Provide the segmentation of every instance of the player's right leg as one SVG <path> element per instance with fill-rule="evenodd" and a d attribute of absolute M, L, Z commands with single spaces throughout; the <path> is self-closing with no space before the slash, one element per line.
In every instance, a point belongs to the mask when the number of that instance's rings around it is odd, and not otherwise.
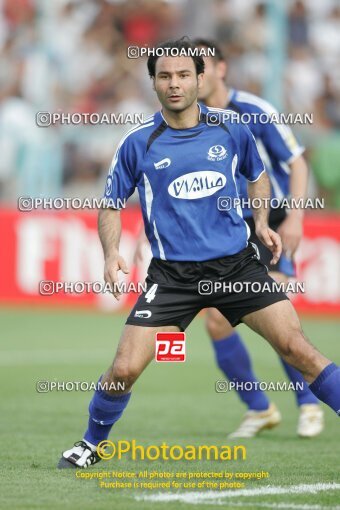
<path fill-rule="evenodd" d="M 266 429 L 273 428 L 281 422 L 281 416 L 275 405 L 269 401 L 265 393 L 255 384 L 249 390 L 249 382 L 257 383 L 258 381 L 253 370 L 251 360 L 248 352 L 238 332 L 234 329 L 223 315 L 216 308 L 208 308 L 206 316 L 206 326 L 214 347 L 217 364 L 228 380 L 237 383 L 235 389 L 239 397 L 246 405 L 249 408 L 240 425 L 236 431 L 229 435 L 230 438 L 243 437 L 253 437 L 258 434 L 261 430 Z"/>
<path fill-rule="evenodd" d="M 191 285 L 185 285 L 186 274 L 191 278 L 190 270 L 192 263 L 183 262 L 177 263 L 154 259 L 153 258 L 148 269 L 147 288 L 138 298 L 127 320 L 117 351 L 114 361 L 102 378 L 102 383 L 114 383 L 117 390 L 119 382 L 124 385 L 124 391 L 118 391 L 96 391 L 89 407 L 90 416 L 87 430 L 82 441 L 78 442 L 74 447 L 64 452 L 59 467 L 86 467 L 100 460 L 96 452 L 98 444 L 108 438 L 109 433 L 113 425 L 121 416 L 130 398 L 131 387 L 155 355 L 155 336 L 157 332 L 166 331 L 184 331 L 200 310 L 206 306 L 202 302 L 202 298 L 197 291 L 197 284 Z"/>
<path fill-rule="evenodd" d="M 89 416 L 88 427 L 82 440 L 77 442 L 71 449 L 64 451 L 58 465 L 59 468 L 85 468 L 98 462 L 100 458 L 97 453 L 97 445 L 102 441 L 107 439 L 113 425 L 121 416 L 130 399 L 132 385 L 154 357 L 155 353 L 155 336 L 158 331 L 180 331 L 177 326 L 146 327 L 127 324 L 124 329 L 115 357 L 111 365 L 101 379 L 101 388 L 97 388 L 89 406 Z"/>

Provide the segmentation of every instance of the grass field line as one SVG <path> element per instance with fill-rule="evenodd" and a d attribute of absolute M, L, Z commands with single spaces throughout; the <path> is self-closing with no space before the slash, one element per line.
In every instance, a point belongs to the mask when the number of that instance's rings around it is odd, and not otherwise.
<path fill-rule="evenodd" d="M 248 507 L 253 509 L 255 504 L 257 508 L 266 508 L 280 510 L 340 510 L 340 506 L 326 506 L 305 504 L 285 503 L 284 502 L 278 503 L 263 503 L 259 502 L 253 503 L 239 502 L 228 502 L 225 501 L 217 503 L 215 502 L 206 504 L 222 505 L 229 508 L 243 508 Z"/>
<path fill-rule="evenodd" d="M 340 490 L 340 484 L 336 483 L 318 483 L 316 484 L 303 484 L 288 486 L 267 486 L 259 488 L 249 489 L 243 489 L 231 491 L 221 491 L 217 493 L 210 491 L 192 492 L 172 494 L 168 493 L 160 493 L 153 495 L 139 496 L 135 498 L 146 501 L 161 502 L 172 502 L 177 501 L 186 503 L 197 504 L 208 503 L 220 504 L 221 498 L 247 497 L 289 494 L 314 494 L 325 491 L 334 490 Z"/>
<path fill-rule="evenodd" d="M 42 365 L 49 364 L 53 365 L 58 364 L 73 364 L 76 360 L 77 364 L 91 364 L 96 361 L 103 361 L 107 355 L 104 350 L 70 349 L 57 350 L 53 348 L 49 350 L 0 350 L 0 366 L 36 365 Z"/>
<path fill-rule="evenodd" d="M 222 505 L 229 508 L 243 508 L 248 507 L 254 509 L 254 504 L 258 508 L 266 508 L 278 510 L 340 510 L 340 506 L 326 506 L 305 504 L 285 503 L 286 502 L 276 503 L 252 502 L 251 503 L 245 502 L 239 502 L 231 501 L 233 502 L 219 501 L 210 501 L 203 504 L 218 506 L 218 505 Z"/>

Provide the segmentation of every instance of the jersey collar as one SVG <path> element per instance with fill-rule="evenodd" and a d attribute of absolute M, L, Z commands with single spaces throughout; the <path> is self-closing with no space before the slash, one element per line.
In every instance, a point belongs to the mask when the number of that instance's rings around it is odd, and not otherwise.
<path fill-rule="evenodd" d="M 203 105 L 199 103 L 197 103 L 199 111 L 199 121 L 198 125 L 203 121 L 205 116 L 203 115 L 207 112 L 207 108 Z M 165 118 L 164 117 L 162 110 L 160 110 L 157 114 L 161 119 L 169 128 L 174 129 L 169 126 Z M 187 128 L 190 129 L 194 129 L 192 128 Z M 196 127 L 198 126 L 193 126 Z"/>

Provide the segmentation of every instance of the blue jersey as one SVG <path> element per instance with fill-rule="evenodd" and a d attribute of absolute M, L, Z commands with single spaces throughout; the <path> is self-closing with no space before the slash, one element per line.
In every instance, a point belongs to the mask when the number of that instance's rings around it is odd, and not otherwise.
<path fill-rule="evenodd" d="M 304 147 L 300 146 L 296 140 L 291 130 L 288 126 L 270 122 L 260 123 L 262 113 L 264 118 L 273 114 L 278 115 L 277 110 L 268 102 L 252 94 L 245 92 L 231 89 L 230 99 L 227 108 L 237 112 L 242 116 L 242 114 L 251 114 L 247 116 L 247 125 L 253 134 L 256 140 L 260 155 L 265 165 L 266 170 L 271 183 L 271 195 L 280 201 L 289 195 L 289 184 L 290 174 L 289 163 L 304 152 Z M 247 199 L 247 183 L 241 174 L 239 183 L 240 187 L 240 196 Z M 251 215 L 251 209 L 244 209 L 244 216 L 247 217 Z"/>
<path fill-rule="evenodd" d="M 256 181 L 265 170 L 257 149 L 256 143 L 249 129 L 241 123 L 226 121 L 218 125 L 209 126 L 206 121 L 209 108 L 200 105 L 200 121 L 195 127 L 187 129 L 174 129 L 167 124 L 160 111 L 143 124 L 129 131 L 119 145 L 113 160 L 107 179 L 105 196 L 115 203 L 119 200 L 126 201 L 137 187 L 139 195 L 145 227 L 145 231 L 155 258 L 172 261 L 204 261 L 236 254 L 248 245 L 249 228 L 243 218 L 241 208 L 237 207 L 227 211 L 220 211 L 218 207 L 218 196 L 228 196 L 235 199 L 239 198 L 237 182 L 240 174 L 250 181 Z"/>

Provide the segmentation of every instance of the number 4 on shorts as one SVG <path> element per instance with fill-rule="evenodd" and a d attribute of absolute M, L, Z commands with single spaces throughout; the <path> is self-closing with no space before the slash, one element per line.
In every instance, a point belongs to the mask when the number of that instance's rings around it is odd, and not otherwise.
<path fill-rule="evenodd" d="M 158 284 L 153 284 L 146 294 L 145 293 L 145 298 L 147 302 L 147 303 L 151 303 L 151 302 L 155 297 L 158 286 Z"/>

